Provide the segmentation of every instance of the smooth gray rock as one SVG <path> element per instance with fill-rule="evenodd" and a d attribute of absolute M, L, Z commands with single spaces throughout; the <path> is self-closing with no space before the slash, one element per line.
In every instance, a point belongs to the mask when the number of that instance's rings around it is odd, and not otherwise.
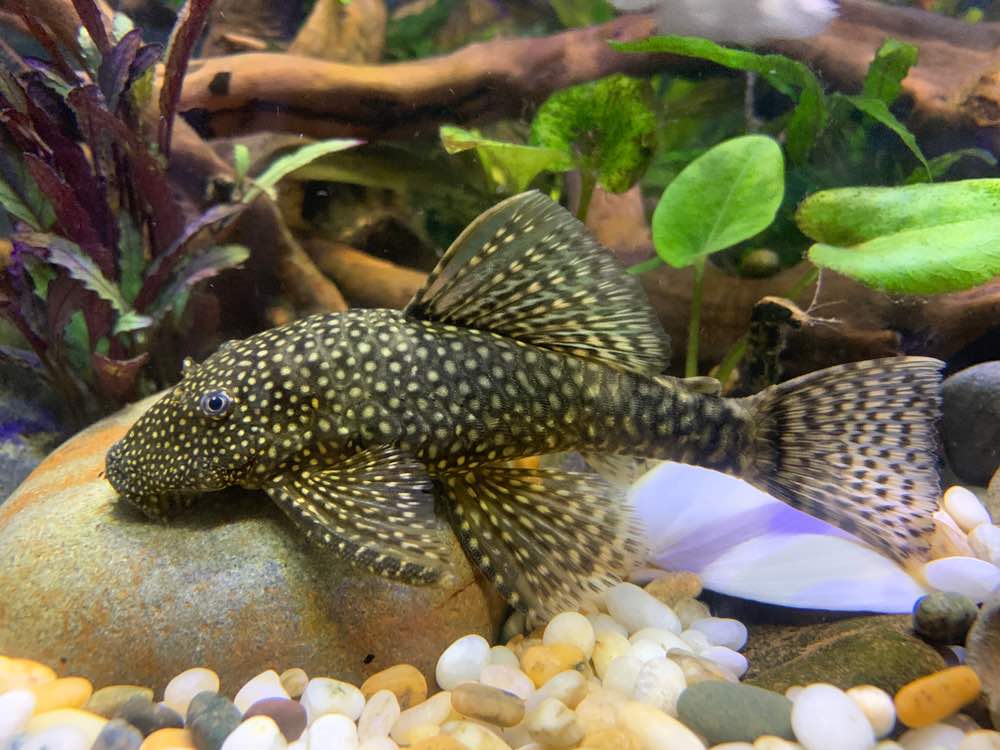
<path fill-rule="evenodd" d="M 982 486 L 986 486 L 1000 465 L 1000 360 L 972 366 L 947 378 L 942 385 L 943 405 L 942 431 L 947 456 L 952 469 L 963 481 Z"/>
<path fill-rule="evenodd" d="M 688 686 L 681 694 L 677 706 L 678 718 L 686 725 L 706 738 L 712 745 L 728 742 L 752 742 L 759 736 L 772 735 L 791 740 L 795 738 L 791 724 L 792 702 L 782 694 L 754 686 L 727 682 L 707 681 Z"/>

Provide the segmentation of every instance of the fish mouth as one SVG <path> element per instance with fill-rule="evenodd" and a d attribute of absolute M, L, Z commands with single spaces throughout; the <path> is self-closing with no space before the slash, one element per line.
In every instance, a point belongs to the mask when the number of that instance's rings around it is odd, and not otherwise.
<path fill-rule="evenodd" d="M 181 512 L 189 508 L 200 492 L 196 491 L 178 490 L 146 495 L 137 495 L 125 493 L 119 493 L 119 499 L 138 510 L 146 517 L 151 520 L 165 522 L 171 520 Z"/>

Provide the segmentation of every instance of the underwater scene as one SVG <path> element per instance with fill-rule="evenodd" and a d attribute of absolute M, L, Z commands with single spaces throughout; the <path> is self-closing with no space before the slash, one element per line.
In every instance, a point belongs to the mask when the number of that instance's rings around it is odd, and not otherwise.
<path fill-rule="evenodd" d="M 1000 750 L 1000 4 L 985 0 L 0 0 L 0 750 Z"/>

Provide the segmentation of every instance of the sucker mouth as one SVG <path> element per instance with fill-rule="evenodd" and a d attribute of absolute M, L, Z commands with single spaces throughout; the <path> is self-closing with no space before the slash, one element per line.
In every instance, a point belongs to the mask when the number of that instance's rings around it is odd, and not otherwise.
<path fill-rule="evenodd" d="M 154 495 L 137 495 L 125 493 L 119 493 L 119 499 L 123 500 L 140 511 L 143 515 L 152 520 L 166 522 L 170 520 L 180 512 L 190 507 L 194 500 L 200 493 L 196 491 L 178 491 L 161 492 Z"/>

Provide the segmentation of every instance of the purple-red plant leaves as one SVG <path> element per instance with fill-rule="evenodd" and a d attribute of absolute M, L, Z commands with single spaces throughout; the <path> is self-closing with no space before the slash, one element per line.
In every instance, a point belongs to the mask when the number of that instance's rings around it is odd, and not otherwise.
<path fill-rule="evenodd" d="M 135 384 L 142 367 L 148 359 L 148 353 L 144 353 L 127 360 L 113 359 L 96 352 L 91 355 L 91 364 L 93 368 L 99 391 L 105 396 L 118 402 L 126 402 L 134 396 Z"/>
<path fill-rule="evenodd" d="M 243 246 L 234 244 L 209 247 L 192 256 L 178 269 L 171 282 L 163 291 L 148 311 L 151 315 L 158 317 L 165 315 L 168 310 L 197 283 L 216 275 L 222 271 L 239 265 L 249 257 L 249 250 Z"/>
<path fill-rule="evenodd" d="M 165 156 L 169 155 L 173 124 L 189 60 L 195 44 L 200 36 L 208 17 L 213 0 L 187 0 L 179 15 L 168 44 L 165 72 L 159 102 L 161 116 L 158 141 L 160 152 Z"/>
<path fill-rule="evenodd" d="M 73 4 L 83 24 L 89 35 L 102 55 L 107 55 L 111 48 L 111 42 L 100 10 L 94 0 L 73 0 Z"/>
<path fill-rule="evenodd" d="M 132 67 L 142 44 L 141 32 L 137 29 L 133 29 L 124 36 L 103 58 L 98 73 L 98 84 L 110 111 L 116 112 L 120 95 L 125 91 L 130 82 L 132 75 Z"/>

